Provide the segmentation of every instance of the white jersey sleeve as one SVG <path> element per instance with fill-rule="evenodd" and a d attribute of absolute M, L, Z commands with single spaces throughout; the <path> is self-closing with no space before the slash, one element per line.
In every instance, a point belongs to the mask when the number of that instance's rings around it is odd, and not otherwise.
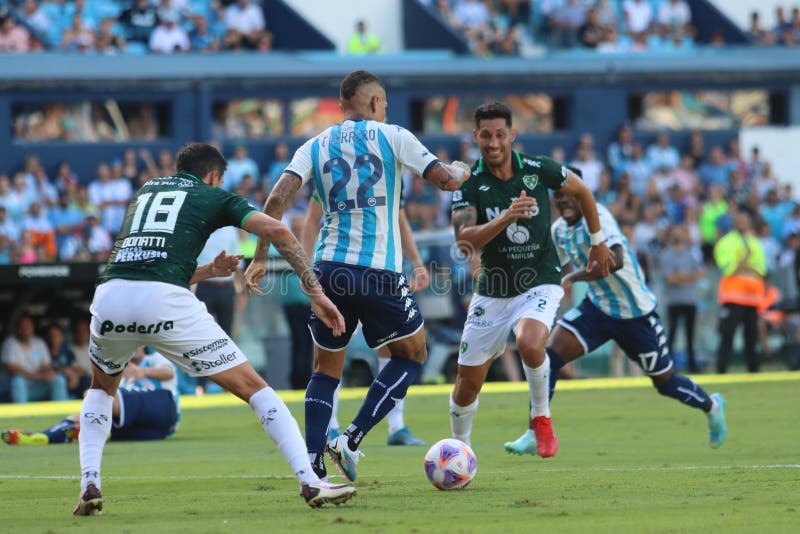
<path fill-rule="evenodd" d="M 401 164 L 409 169 L 415 174 L 422 176 L 425 170 L 432 164 L 439 159 L 433 154 L 409 131 L 399 126 L 391 126 L 393 133 L 391 140 L 392 150 Z"/>
<path fill-rule="evenodd" d="M 598 203 L 597 206 L 599 219 L 601 227 L 606 237 L 606 243 L 609 248 L 616 245 L 623 245 L 623 235 L 619 226 L 615 219 L 608 209 L 603 205 Z"/>
<path fill-rule="evenodd" d="M 552 239 L 556 249 L 560 264 L 562 267 L 571 261 L 564 248 L 563 243 L 563 238 L 558 238 L 559 229 L 565 222 L 563 218 L 558 218 L 551 226 Z"/>
<path fill-rule="evenodd" d="M 312 178 L 314 170 L 312 156 L 312 145 L 316 138 L 311 138 L 305 142 L 302 146 L 297 149 L 290 163 L 287 167 L 284 172 L 288 172 L 297 176 L 301 179 L 303 184 Z"/>

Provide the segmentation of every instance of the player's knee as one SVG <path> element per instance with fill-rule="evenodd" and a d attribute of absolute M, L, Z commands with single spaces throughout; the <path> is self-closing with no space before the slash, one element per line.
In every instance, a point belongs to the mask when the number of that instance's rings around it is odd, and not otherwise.
<path fill-rule="evenodd" d="M 459 406 L 469 406 L 476 400 L 480 391 L 481 385 L 473 381 L 461 379 L 456 379 L 455 386 L 452 395 L 453 401 Z"/>
<path fill-rule="evenodd" d="M 530 336 L 517 339 L 517 347 L 523 360 L 530 365 L 532 363 L 540 363 L 544 361 L 545 351 L 543 340 L 534 337 Z"/>

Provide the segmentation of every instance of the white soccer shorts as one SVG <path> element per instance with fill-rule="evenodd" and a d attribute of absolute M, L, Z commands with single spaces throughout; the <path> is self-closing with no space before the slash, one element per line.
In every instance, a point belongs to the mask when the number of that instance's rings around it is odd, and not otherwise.
<path fill-rule="evenodd" d="M 545 325 L 548 330 L 552 329 L 560 302 L 564 295 L 564 290 L 559 285 L 543 284 L 532 288 L 520 295 L 510 298 L 496 298 L 474 294 L 469 307 L 467 320 L 462 335 L 458 363 L 465 366 L 478 366 L 503 354 L 510 331 L 515 330 L 520 320 L 525 318 L 537 320 Z"/>
<path fill-rule="evenodd" d="M 134 350 L 141 345 L 152 346 L 191 376 L 210 376 L 247 362 L 246 357 L 208 312 L 205 305 L 189 290 L 176 285 L 159 282 L 113 279 L 98 286 L 90 309 L 92 316 L 90 328 L 91 334 L 89 353 L 92 362 L 106 373 L 112 375 L 120 373 L 131 358 Z"/>

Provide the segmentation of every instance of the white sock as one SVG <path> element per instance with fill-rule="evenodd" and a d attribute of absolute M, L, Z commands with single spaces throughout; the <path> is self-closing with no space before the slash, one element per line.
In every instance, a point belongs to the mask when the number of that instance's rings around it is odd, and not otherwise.
<path fill-rule="evenodd" d="M 258 416 L 266 432 L 276 444 L 301 483 L 318 483 L 320 480 L 313 470 L 307 454 L 306 445 L 296 421 L 284 403 L 276 394 L 271 387 L 265 387 L 251 396 L 249 403 Z"/>
<path fill-rule="evenodd" d="M 391 434 L 405 427 L 404 418 L 404 398 L 396 402 L 395 407 L 391 410 L 387 416 L 388 429 L 388 433 Z M 390 357 L 379 357 L 379 373 L 391 359 Z"/>
<path fill-rule="evenodd" d="M 334 392 L 332 403 L 332 411 L 331 418 L 329 424 L 329 429 L 334 428 L 339 429 L 340 425 L 338 419 L 338 412 L 340 391 L 342 387 L 340 383 L 337 387 Z"/>
<path fill-rule="evenodd" d="M 531 408 L 530 415 L 531 419 L 538 416 L 550 417 L 549 398 L 549 387 L 550 365 L 549 356 L 545 355 L 544 362 L 539 366 L 535 368 L 531 368 L 523 362 L 523 368 L 529 387 L 531 403 Z"/>
<path fill-rule="evenodd" d="M 104 446 L 111 430 L 113 398 L 100 389 L 89 389 L 83 401 L 80 416 L 81 426 L 79 436 L 79 443 L 81 474 L 81 490 L 85 489 L 89 483 L 93 484 L 99 489 L 101 488 L 100 469 Z"/>
<path fill-rule="evenodd" d="M 463 407 L 456 404 L 453 399 L 451 393 L 450 400 L 450 408 L 451 428 L 452 436 L 457 439 L 469 445 L 473 420 L 478 408 L 479 402 L 478 397 L 471 405 Z"/>

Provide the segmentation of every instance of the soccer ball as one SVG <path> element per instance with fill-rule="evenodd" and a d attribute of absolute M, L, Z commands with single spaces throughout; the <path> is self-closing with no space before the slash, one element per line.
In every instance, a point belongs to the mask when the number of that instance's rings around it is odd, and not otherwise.
<path fill-rule="evenodd" d="M 477 471 L 477 459 L 471 448 L 466 444 L 456 439 L 447 438 L 434 443 L 425 455 L 424 464 L 425 473 L 432 484 L 437 488 L 441 490 L 461 489 L 466 487 L 473 479 Z"/>

